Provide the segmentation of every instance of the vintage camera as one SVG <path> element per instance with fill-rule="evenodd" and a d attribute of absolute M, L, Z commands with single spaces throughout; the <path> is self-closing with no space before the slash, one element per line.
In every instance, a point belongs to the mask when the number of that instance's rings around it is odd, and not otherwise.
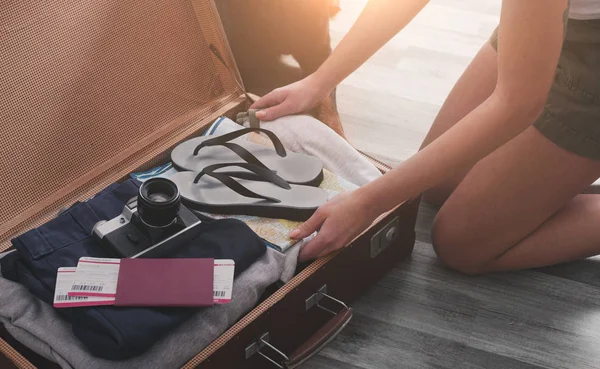
<path fill-rule="evenodd" d="M 97 222 L 93 229 L 94 235 L 100 239 L 107 252 L 113 257 L 119 258 L 158 257 L 168 257 L 174 253 L 178 247 L 188 244 L 199 234 L 201 220 L 188 209 L 182 205 L 179 190 L 175 183 L 165 178 L 153 178 L 144 182 L 139 188 L 138 196 L 129 200 L 123 210 L 122 214 L 110 220 Z"/>

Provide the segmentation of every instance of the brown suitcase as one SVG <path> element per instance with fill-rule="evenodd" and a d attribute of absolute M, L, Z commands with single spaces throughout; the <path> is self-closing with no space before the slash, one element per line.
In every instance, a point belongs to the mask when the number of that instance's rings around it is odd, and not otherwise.
<path fill-rule="evenodd" d="M 126 178 L 132 171 L 147 169 L 168 160 L 170 149 L 183 140 L 201 133 L 216 118 L 224 114 L 232 118 L 248 108 L 249 100 L 239 82 L 239 76 L 212 1 L 202 0 L 170 1 L 54 1 L 30 2 L 14 0 L 0 3 L 0 166 L 3 174 L 0 181 L 4 193 L 0 210 L 0 252 L 10 249 L 11 238 L 52 218 L 64 206 L 86 198 L 113 182 Z M 352 317 L 350 303 L 394 265 L 412 252 L 418 199 L 404 204 L 378 219 L 373 226 L 343 250 L 310 263 L 289 282 L 273 290 L 269 296 L 186 364 L 183 368 L 244 368 L 297 367 L 334 338 Z M 0 368 L 54 368 L 58 367 L 17 342 L 0 325 Z M 213 44 L 228 68 L 209 49 Z M 371 159 L 384 172 L 390 168 Z"/>

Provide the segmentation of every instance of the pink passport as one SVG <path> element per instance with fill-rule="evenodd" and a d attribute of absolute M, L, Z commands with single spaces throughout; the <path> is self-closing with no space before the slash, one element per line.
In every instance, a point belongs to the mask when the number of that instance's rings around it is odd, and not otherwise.
<path fill-rule="evenodd" d="M 115 301 L 115 306 L 176 307 L 205 307 L 213 305 L 214 271 L 214 259 L 152 259 L 121 259 Z"/>

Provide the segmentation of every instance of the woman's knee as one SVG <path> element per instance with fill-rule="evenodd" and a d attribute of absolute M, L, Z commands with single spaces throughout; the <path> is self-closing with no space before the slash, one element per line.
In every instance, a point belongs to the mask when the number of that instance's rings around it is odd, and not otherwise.
<path fill-rule="evenodd" d="M 479 249 L 482 245 L 476 244 L 468 225 L 455 214 L 450 214 L 442 208 L 436 217 L 432 229 L 432 243 L 435 251 L 439 259 L 448 267 L 459 272 L 470 275 L 479 275 L 487 273 L 489 261 L 477 255 L 478 253 L 474 251 Z"/>

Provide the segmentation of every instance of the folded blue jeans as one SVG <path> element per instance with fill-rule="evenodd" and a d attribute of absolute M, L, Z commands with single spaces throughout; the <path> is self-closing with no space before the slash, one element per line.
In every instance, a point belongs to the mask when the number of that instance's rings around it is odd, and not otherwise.
<path fill-rule="evenodd" d="M 126 202 L 137 194 L 138 188 L 141 183 L 135 180 L 128 180 L 120 184 L 113 184 L 85 202 L 77 202 L 54 219 L 13 239 L 12 243 L 17 252 L 0 260 L 4 277 L 21 283 L 43 301 L 52 305 L 58 267 L 75 267 L 80 257 L 109 257 L 102 245 L 92 233 L 92 228 L 98 221 L 112 219 L 121 213 Z M 123 308 L 109 306 L 57 309 L 63 318 L 72 324 L 73 333 L 86 347 L 92 355 L 109 360 L 124 360 L 141 354 L 150 348 L 154 343 L 194 314 L 200 308 Z M 233 259 L 236 265 L 235 276 L 239 275 L 266 252 L 266 245 L 247 225 L 240 221 L 227 219 L 202 222 L 203 232 L 188 245 L 180 248 L 171 256 L 179 258 L 200 258 Z"/>

